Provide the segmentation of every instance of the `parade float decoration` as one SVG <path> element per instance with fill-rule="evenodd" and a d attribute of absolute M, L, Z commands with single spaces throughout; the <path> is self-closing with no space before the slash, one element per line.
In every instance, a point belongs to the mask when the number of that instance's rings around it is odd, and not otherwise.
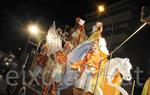
<path fill-rule="evenodd" d="M 46 78 L 47 80 L 47 84 L 45 85 L 41 84 L 40 86 L 43 88 L 40 94 L 38 95 L 94 95 L 120 95 L 120 93 L 123 95 L 129 95 L 126 90 L 122 87 L 121 86 L 122 80 L 131 81 L 132 77 L 130 72 L 132 68 L 132 66 L 128 58 L 121 58 L 117 57 L 113 58 L 112 57 L 111 55 L 123 45 L 141 29 L 146 25 L 149 24 L 149 17 L 146 19 L 141 18 L 144 23 L 143 25 L 139 27 L 136 31 L 123 42 L 109 54 L 107 47 L 105 39 L 103 38 L 101 34 L 103 30 L 103 24 L 100 22 L 96 22 L 96 23 L 93 27 L 92 34 L 87 40 L 85 34 L 84 25 L 85 21 L 80 18 L 76 18 L 77 25 L 74 28 L 69 40 L 66 40 L 66 38 L 62 32 L 61 29 L 56 29 L 55 23 L 51 26 L 46 37 L 46 41 L 43 45 L 42 51 L 37 58 L 35 62 L 39 64 L 43 68 L 35 68 L 34 72 L 36 76 L 41 71 L 46 72 L 45 68 L 46 69 L 49 71 Z M 144 95 L 143 93 L 147 93 L 148 89 L 148 81 L 145 86 L 142 93 Z M 72 92 L 70 93 L 68 87 L 73 87 L 73 94 Z M 67 89 L 67 93 L 65 94 L 60 92 L 62 92 Z M 26 91 L 26 89 L 24 85 L 21 89 L 22 89 Z M 62 43 L 64 40 L 65 44 L 63 48 Z M 46 68 L 44 67 L 49 64 L 51 65 Z M 45 57 L 43 56 L 41 58 L 41 55 L 46 55 Z M 107 58 L 110 54 L 110 59 Z M 18 95 L 25 95 L 25 93 L 21 94 Z M 132 95 L 133 95 L 133 88 L 132 90 Z M 45 60 L 46 61 L 41 61 L 41 60 Z M 134 85 L 133 83 L 133 87 L 134 89 Z M 40 64 L 43 63 L 45 64 Z"/>
<path fill-rule="evenodd" d="M 47 42 L 49 46 L 50 50 L 49 48 L 50 55 L 52 53 L 54 53 L 59 50 L 62 49 L 62 39 L 60 35 L 59 34 L 60 29 L 56 29 L 56 26 L 54 21 L 53 24 L 49 29 L 47 35 Z"/>
<path fill-rule="evenodd" d="M 107 56 L 108 55 L 109 55 L 106 45 L 105 39 L 101 37 L 102 27 L 102 23 L 98 22 L 93 26 L 93 30 L 96 31 L 88 38 L 90 39 L 80 44 L 76 47 L 73 49 L 71 53 L 69 53 L 67 63 L 66 74 L 62 84 L 64 84 L 63 85 L 62 89 L 66 89 L 68 87 L 72 85 L 79 90 L 80 88 L 80 91 L 75 91 L 74 95 L 85 94 L 85 95 L 90 93 L 95 95 L 119 95 L 119 91 L 120 92 L 124 95 L 128 95 L 128 93 L 120 86 L 122 79 L 120 75 L 121 74 L 125 80 L 126 80 L 130 81 L 132 77 L 131 76 L 130 71 L 132 67 L 130 63 L 128 58 L 115 58 L 108 61 Z M 110 68 L 109 66 L 110 64 Z"/>
<path fill-rule="evenodd" d="M 48 66 L 43 66 L 46 67 L 39 70 L 44 72 L 42 73 L 45 74 L 47 69 L 47 71 L 48 71 L 46 79 L 46 84 L 41 84 L 42 90 L 42 95 L 64 95 L 62 91 L 69 88 L 71 85 L 73 88 L 73 92 L 72 94 L 67 90 L 69 94 L 70 95 L 81 95 L 79 94 L 88 95 L 93 95 L 91 94 L 98 95 L 118 95 L 121 93 L 124 95 L 128 95 L 128 94 L 125 89 L 124 90 L 121 86 L 122 79 L 121 75 L 122 75 L 124 80 L 130 81 L 132 77 L 131 76 L 130 71 L 132 67 L 130 63 L 128 58 L 113 58 L 109 60 L 108 59 L 109 54 L 106 43 L 105 39 L 103 38 L 101 34 L 103 30 L 103 25 L 101 22 L 97 22 L 93 27 L 93 31 L 91 36 L 86 40 L 82 42 L 78 43 L 78 45 L 73 47 L 72 44 L 74 42 L 66 41 L 63 48 L 62 46 L 63 38 L 59 35 L 60 30 L 56 29 L 55 23 L 52 25 L 48 31 L 46 43 L 43 45 L 48 47 L 46 54 L 49 58 L 45 65 L 50 65 Z M 36 73 L 39 71 L 35 70 L 38 71 L 34 73 Z"/>
<path fill-rule="evenodd" d="M 104 63 L 102 63 L 101 66 L 100 73 L 98 74 L 98 78 L 97 76 L 93 77 L 90 81 L 86 80 L 91 76 L 87 76 L 87 71 L 82 73 L 82 75 L 81 77 L 79 72 L 82 72 L 80 71 L 74 71 L 70 69 L 71 70 L 68 70 L 65 78 L 63 84 L 64 82 L 64 88 L 62 89 L 65 89 L 72 85 L 74 85 L 79 88 L 82 89 L 79 93 L 77 90 L 74 94 L 75 95 L 83 94 L 83 90 L 86 90 L 85 89 L 85 87 L 89 87 L 91 89 L 86 89 L 88 90 L 84 92 L 85 94 L 86 95 L 86 92 L 90 92 L 91 93 L 90 95 L 94 94 L 95 95 L 120 95 L 120 91 L 123 95 L 128 95 L 128 94 L 120 85 L 122 81 L 122 79 L 121 75 L 122 75 L 124 80 L 129 81 L 130 81 L 132 77 L 130 71 L 132 68 L 131 63 L 130 63 L 128 58 L 114 58 Z M 80 75 L 80 80 L 79 78 Z"/>
<path fill-rule="evenodd" d="M 122 79 L 120 76 L 120 74 L 122 74 L 125 80 L 131 80 L 131 76 L 130 71 L 132 67 L 129 61 L 129 59 L 125 58 L 115 58 L 108 61 L 105 54 L 101 52 L 97 46 L 96 42 L 86 41 L 78 46 L 74 49 L 72 51 L 68 56 L 67 68 L 67 72 L 63 81 L 63 89 L 64 89 L 72 85 L 75 85 L 76 88 L 79 88 L 88 92 L 94 93 L 94 95 L 108 95 L 108 90 L 110 90 L 109 93 L 109 95 L 119 95 L 119 91 L 124 95 L 128 95 L 126 91 L 122 88 L 120 86 Z M 75 95 L 77 95 L 80 93 L 75 92 Z M 92 48 L 95 52 L 95 53 L 89 48 Z M 100 59 L 100 57 L 103 57 L 103 59 Z M 88 64 L 90 63 L 95 63 L 93 64 Z"/>

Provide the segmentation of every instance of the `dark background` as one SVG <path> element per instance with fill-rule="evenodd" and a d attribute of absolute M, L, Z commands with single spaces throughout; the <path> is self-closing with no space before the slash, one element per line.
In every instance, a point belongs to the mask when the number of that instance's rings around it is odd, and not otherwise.
<path fill-rule="evenodd" d="M 54 21 L 56 21 L 56 25 L 60 27 L 66 25 L 73 26 L 75 23 L 75 18 L 78 17 L 82 17 L 84 20 L 84 16 L 89 13 L 94 12 L 97 10 L 97 5 L 100 3 L 104 3 L 108 6 L 117 2 L 121 0 L 118 0 L 72 0 L 31 0 L 33 1 L 25 0 L 26 1 L 20 0 L 15 0 L 11 1 L 5 0 L 7 1 L 4 0 L 0 1 L 0 40 L 1 46 L 0 44 L 0 49 L 3 50 L 7 52 L 11 50 L 14 51 L 14 50 L 19 48 L 20 47 L 22 48 L 24 45 L 28 35 L 27 34 L 23 29 L 25 28 L 27 23 L 31 21 L 40 23 L 46 33 L 49 27 L 52 23 Z"/>
<path fill-rule="evenodd" d="M 75 23 L 75 19 L 76 17 L 80 17 L 84 19 L 84 16 L 92 12 L 95 12 L 97 9 L 97 5 L 100 4 L 104 4 L 107 6 L 109 6 L 116 3 L 120 1 L 121 0 L 31 0 L 33 1 L 25 0 L 26 1 L 20 0 L 15 0 L 11 1 L 7 0 L 1 0 L 0 3 L 0 40 L 1 46 L 0 44 L 0 49 L 5 51 L 7 52 L 11 50 L 17 49 L 21 47 L 21 49 L 24 45 L 28 35 L 24 29 L 26 27 L 27 23 L 31 21 L 40 23 L 42 28 L 43 28 L 44 32 L 48 32 L 47 31 L 49 27 L 52 23 L 54 21 L 56 21 L 56 25 L 60 27 L 62 27 L 65 25 L 73 26 Z M 149 5 L 148 0 L 131 0 L 132 3 L 136 5 L 137 8 L 141 8 L 141 6 L 147 6 Z"/>

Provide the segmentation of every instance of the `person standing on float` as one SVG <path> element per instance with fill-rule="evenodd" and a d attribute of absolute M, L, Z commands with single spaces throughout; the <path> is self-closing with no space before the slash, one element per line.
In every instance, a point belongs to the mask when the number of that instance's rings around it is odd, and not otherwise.
<path fill-rule="evenodd" d="M 74 46 L 75 47 L 86 39 L 86 37 L 84 25 L 85 21 L 83 20 L 79 17 L 77 17 L 76 20 L 76 24 L 73 30 L 73 34 L 72 32 L 70 39 L 71 41 Z"/>
<path fill-rule="evenodd" d="M 88 92 L 93 93 L 92 84 L 92 79 L 93 79 L 95 75 L 97 75 L 100 68 L 100 64 L 102 64 L 102 62 L 106 62 L 107 61 L 107 57 L 109 54 L 108 50 L 106 46 L 106 42 L 104 38 L 101 35 L 101 34 L 103 30 L 103 24 L 100 22 L 96 22 L 96 23 L 93 27 L 93 32 L 91 36 L 90 36 L 88 40 L 91 44 L 91 46 L 87 53 L 85 55 L 82 59 L 74 63 L 71 67 L 71 68 L 77 70 L 75 69 L 80 69 L 81 73 L 79 78 L 77 82 L 76 83 L 75 87 L 77 88 L 84 89 L 84 91 L 88 93 Z"/>

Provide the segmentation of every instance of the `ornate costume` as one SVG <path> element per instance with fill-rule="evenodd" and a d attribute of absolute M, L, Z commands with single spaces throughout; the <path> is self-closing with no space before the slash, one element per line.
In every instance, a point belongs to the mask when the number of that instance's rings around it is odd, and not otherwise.
<path fill-rule="evenodd" d="M 64 51 L 57 51 L 55 57 L 56 64 L 55 65 L 52 75 L 52 79 L 56 82 L 61 82 L 62 80 L 62 76 L 64 72 L 64 68 L 67 58 L 67 56 L 62 52 Z"/>
<path fill-rule="evenodd" d="M 47 54 L 49 49 L 49 48 L 46 42 L 43 44 L 42 44 L 41 48 L 41 52 L 37 54 L 35 62 L 36 65 L 34 70 L 33 73 L 35 76 L 36 77 L 40 75 L 41 74 L 42 74 L 43 69 L 46 65 L 48 58 Z M 33 81 L 33 79 L 31 79 L 28 84 L 29 85 L 31 85 Z"/>
<path fill-rule="evenodd" d="M 107 55 L 109 55 L 109 53 L 107 49 L 105 39 L 101 37 L 101 33 L 102 31 L 101 26 L 102 28 L 101 24 L 102 25 L 101 23 L 97 23 L 95 26 L 96 28 L 96 32 L 95 32 L 90 36 L 88 41 L 89 41 L 91 45 L 90 46 L 86 53 L 85 54 L 82 58 L 82 59 L 79 60 L 74 63 L 71 67 L 73 69 L 77 69 L 82 72 L 81 73 L 81 74 L 78 81 L 77 80 L 76 87 L 79 88 L 84 89 L 86 91 L 92 92 L 93 94 L 92 87 L 92 79 L 94 75 L 97 75 L 100 68 L 101 63 L 106 61 L 107 59 Z"/>
<path fill-rule="evenodd" d="M 50 86 L 50 94 L 48 95 L 56 95 L 56 92 L 57 93 L 59 93 L 60 92 L 56 90 L 58 90 L 58 86 L 59 86 L 62 80 L 65 70 L 65 65 L 67 58 L 67 57 L 64 53 L 63 51 L 57 51 L 55 54 L 55 64 L 54 68 L 52 72 Z M 42 95 L 46 95 L 48 94 L 44 94 Z M 46 88 L 45 86 L 44 90 Z M 58 94 L 57 95 L 60 95 Z"/>
<path fill-rule="evenodd" d="M 67 54 L 70 53 L 73 47 L 73 46 L 70 41 L 66 41 L 63 49 L 65 50 L 63 51 Z"/>
<path fill-rule="evenodd" d="M 85 21 L 78 17 L 77 19 L 76 17 L 76 25 L 74 29 L 72 34 L 71 35 L 71 41 L 74 46 L 74 47 L 78 45 L 80 43 L 84 41 L 86 36 L 85 33 L 84 25 Z"/>

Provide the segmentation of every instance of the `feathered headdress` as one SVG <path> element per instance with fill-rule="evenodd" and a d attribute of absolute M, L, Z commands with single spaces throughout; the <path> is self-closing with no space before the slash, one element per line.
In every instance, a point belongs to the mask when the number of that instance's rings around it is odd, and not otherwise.
<path fill-rule="evenodd" d="M 47 36 L 47 42 L 50 49 L 49 51 L 50 55 L 51 53 L 55 53 L 57 51 L 62 49 L 62 40 L 59 34 L 58 33 L 57 29 L 56 31 L 55 21 L 52 26 L 49 28 Z"/>

